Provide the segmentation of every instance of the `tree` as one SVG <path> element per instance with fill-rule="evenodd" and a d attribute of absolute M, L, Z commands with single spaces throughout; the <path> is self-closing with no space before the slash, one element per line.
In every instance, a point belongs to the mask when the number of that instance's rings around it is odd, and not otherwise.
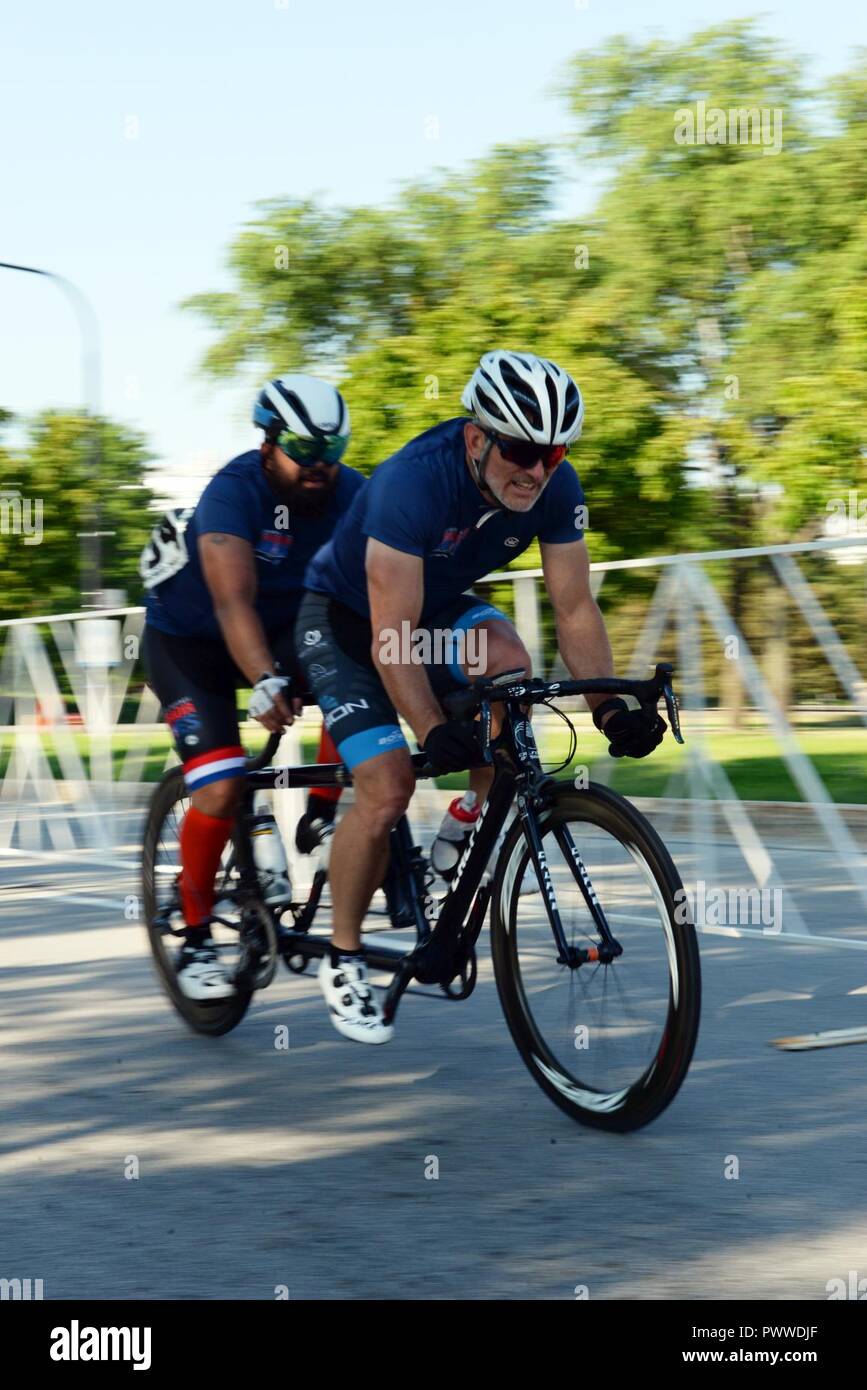
<path fill-rule="evenodd" d="M 864 255 L 865 89 L 863 64 L 831 85 L 836 127 L 829 130 L 797 64 L 748 20 L 699 33 L 684 43 L 636 44 L 622 38 L 573 62 L 566 91 L 578 124 L 574 141 L 580 154 L 602 156 L 613 173 L 597 211 L 610 269 L 605 285 L 629 302 L 616 351 L 639 372 L 667 379 L 666 402 L 695 432 L 694 459 L 707 499 L 717 501 L 692 539 L 693 548 L 755 544 L 820 531 L 828 497 L 856 475 L 864 479 L 864 300 L 853 297 Z M 739 564 L 731 567 L 729 602 L 736 624 L 765 645 L 783 636 L 786 613 L 775 603 L 777 584 Z M 701 102 L 726 114 L 725 143 L 678 143 L 674 130 Z M 782 123 L 779 146 L 743 142 L 743 114 L 753 110 Z M 728 703 L 736 708 L 740 685 L 733 675 Z"/>
<path fill-rule="evenodd" d="M 688 428 L 664 406 L 665 378 L 655 379 L 612 351 L 617 339 L 610 320 L 625 311 L 622 300 L 606 291 L 607 262 L 594 225 L 556 219 L 551 208 L 556 173 L 549 151 L 531 143 L 499 149 L 467 169 L 403 188 L 394 208 L 323 211 L 312 203 L 269 201 L 233 244 L 228 258 L 238 286 L 229 294 L 194 296 L 185 305 L 206 318 L 218 335 L 203 364 L 206 371 L 219 376 L 248 363 L 269 374 L 291 367 L 320 370 L 328 363 L 347 393 L 355 429 L 350 462 L 369 470 L 417 432 L 460 412 L 460 392 L 483 351 L 495 345 L 530 348 L 564 362 L 582 383 L 587 397 L 587 428 L 574 458 L 590 493 L 596 557 L 633 553 L 639 533 L 646 544 L 685 536 L 695 498 L 685 493 L 683 467 Z"/>
<path fill-rule="evenodd" d="M 78 532 L 85 528 L 92 502 L 98 494 L 102 508 L 101 529 L 114 533 L 101 543 L 104 586 L 140 590 L 136 564 L 147 535 L 146 510 L 154 497 L 144 482 L 145 468 L 151 456 L 142 435 L 107 420 L 48 410 L 33 421 L 23 449 L 3 451 L 2 459 L 5 488 L 14 483 L 22 502 L 29 504 L 30 536 L 26 536 L 7 507 L 7 522 L 0 537 L 0 616 L 11 617 L 76 609 L 80 605 Z M 100 462 L 99 479 L 93 477 L 89 433 L 95 427 L 98 432 Z"/>

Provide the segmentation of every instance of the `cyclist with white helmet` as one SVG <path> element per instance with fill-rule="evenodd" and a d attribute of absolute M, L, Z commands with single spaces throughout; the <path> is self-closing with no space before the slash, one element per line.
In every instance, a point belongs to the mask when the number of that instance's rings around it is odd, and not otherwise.
<path fill-rule="evenodd" d="M 446 718 L 439 698 L 475 676 L 522 668 L 530 675 L 530 657 L 507 615 L 472 594 L 471 584 L 506 565 L 537 538 L 563 662 L 575 679 L 614 674 L 604 621 L 590 591 L 582 485 L 565 456 L 582 431 L 585 404 L 571 375 L 549 360 L 527 353 L 497 351 L 485 353 L 461 397 L 468 416 L 450 419 L 415 438 L 377 468 L 309 569 L 298 618 L 296 649 L 343 761 L 352 769 L 355 802 L 335 831 L 330 860 L 334 931 L 330 953 L 323 958 L 318 976 L 337 1031 L 354 1040 L 380 1044 L 392 1037 L 368 984 L 359 931 L 373 893 L 383 878 L 390 829 L 405 811 L 415 786 L 409 749 L 397 719 L 400 712 L 433 765 L 444 772 L 466 769 L 481 758 L 474 722 Z M 589 697 L 597 727 L 603 727 L 614 755 L 645 756 L 659 743 L 666 725 L 623 700 Z M 428 661 L 404 652 L 395 660 L 393 634 L 426 633 Z M 490 788 L 491 769 L 473 768 L 469 782 L 481 800 Z M 436 635 L 452 634 L 451 647 L 438 661 Z M 470 628 L 476 633 L 473 662 L 468 661 Z"/>
<path fill-rule="evenodd" d="M 159 697 L 183 767 L 191 804 L 180 830 L 180 898 L 186 927 L 177 976 L 180 988 L 192 999 L 219 999 L 235 990 L 214 952 L 209 926 L 218 869 L 241 790 L 245 756 L 240 740 L 236 695 L 238 686 L 253 686 L 248 712 L 271 732 L 292 724 L 304 683 L 295 663 L 293 631 L 307 565 L 316 550 L 327 541 L 365 479 L 340 461 L 350 441 L 349 412 L 340 391 L 324 381 L 302 374 L 290 374 L 266 384 L 255 402 L 253 423 L 265 432 L 262 445 L 233 459 L 211 479 L 193 510 L 169 513 L 156 529 L 142 556 L 141 573 L 148 592 L 143 652 L 150 683 Z M 334 816 L 333 789 L 313 790 L 299 830 L 299 849 L 316 821 L 329 822 Z M 319 761 L 336 761 L 334 746 L 324 732 Z"/>

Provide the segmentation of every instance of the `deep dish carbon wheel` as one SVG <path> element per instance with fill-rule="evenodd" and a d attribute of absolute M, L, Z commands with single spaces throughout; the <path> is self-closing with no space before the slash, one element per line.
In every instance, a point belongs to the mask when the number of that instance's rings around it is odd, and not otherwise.
<path fill-rule="evenodd" d="M 252 989 L 239 989 L 232 998 L 205 1003 L 188 999 L 177 985 L 175 961 L 183 941 L 160 924 L 159 918 L 174 901 L 177 875 L 180 869 L 178 833 L 189 803 L 181 769 L 176 767 L 167 773 L 154 792 L 149 808 L 143 844 L 142 869 L 143 904 L 150 947 L 159 979 L 174 1007 L 188 1025 L 197 1032 L 213 1036 L 224 1034 L 234 1028 L 243 1018 L 252 997 Z M 227 851 L 223 877 L 223 887 L 230 877 L 231 845 Z M 230 940 L 222 949 L 235 949 L 236 956 L 241 953 Z"/>
<path fill-rule="evenodd" d="M 515 819 L 498 860 L 493 893 L 491 943 L 498 992 L 511 1034 L 534 1080 L 563 1111 L 584 1124 L 619 1132 L 634 1130 L 653 1120 L 674 1098 L 686 1075 L 697 1037 L 701 987 L 697 941 L 674 864 L 651 824 L 625 799 L 597 783 L 582 791 L 561 783 L 549 808 L 540 814 L 540 833 L 569 947 L 598 948 L 601 939 L 582 890 L 570 845 L 575 845 L 622 954 L 608 964 L 592 960 L 576 969 L 561 963 L 541 893 L 518 895 L 524 875 L 536 876 L 519 820 Z"/>

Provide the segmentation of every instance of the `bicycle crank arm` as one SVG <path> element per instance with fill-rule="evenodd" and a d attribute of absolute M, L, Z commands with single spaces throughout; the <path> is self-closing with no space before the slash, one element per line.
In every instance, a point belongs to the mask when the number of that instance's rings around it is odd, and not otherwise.
<path fill-rule="evenodd" d="M 403 957 L 386 992 L 383 1008 L 383 1019 L 386 1024 L 393 1023 L 400 1000 L 415 976 L 415 964 L 411 955 Z"/>

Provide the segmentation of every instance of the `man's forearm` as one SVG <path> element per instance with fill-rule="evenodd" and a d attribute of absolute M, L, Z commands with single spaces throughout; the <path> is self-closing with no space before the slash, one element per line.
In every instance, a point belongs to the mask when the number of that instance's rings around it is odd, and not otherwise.
<path fill-rule="evenodd" d="M 260 617 L 252 605 L 241 600 L 214 608 L 229 654 L 253 686 L 265 672 L 272 672 L 274 662 Z"/>
<path fill-rule="evenodd" d="M 596 676 L 612 676 L 614 672 L 612 652 L 602 615 L 596 603 L 592 601 L 582 606 L 578 611 L 557 620 L 557 633 L 560 652 L 567 669 L 574 679 L 586 679 Z M 608 697 L 602 694 L 585 696 L 591 710 Z"/>
<path fill-rule="evenodd" d="M 419 743 L 423 742 L 431 728 L 444 721 L 445 716 L 431 688 L 424 666 L 399 663 L 382 663 L 374 645 L 373 654 L 374 664 L 389 697 L 397 710 L 409 724 Z"/>

